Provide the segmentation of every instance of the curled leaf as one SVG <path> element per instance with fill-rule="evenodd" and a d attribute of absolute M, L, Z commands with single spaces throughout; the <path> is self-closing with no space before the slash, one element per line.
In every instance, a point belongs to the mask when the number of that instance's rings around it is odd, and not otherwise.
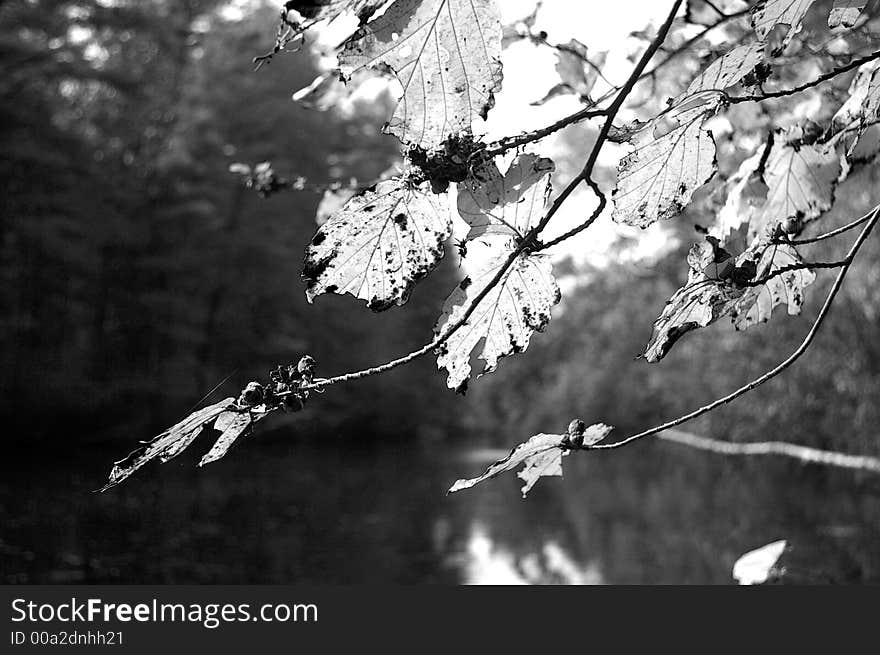
<path fill-rule="evenodd" d="M 689 270 L 687 283 L 670 298 L 653 327 L 653 332 L 644 354 L 645 359 L 651 363 L 659 362 L 683 335 L 698 328 L 706 327 L 731 311 L 733 302 L 743 293 L 716 274 L 727 269 L 718 266 L 730 260 L 729 254 L 719 252 L 712 242 L 708 241 L 693 246 L 688 256 Z"/>
<path fill-rule="evenodd" d="M 214 429 L 221 433 L 212 447 L 201 459 L 198 466 L 202 466 L 220 459 L 225 455 L 237 439 L 249 431 L 252 426 L 267 415 L 265 407 L 244 411 L 227 411 L 218 416 L 214 424 Z"/>
<path fill-rule="evenodd" d="M 804 289 L 816 280 L 815 272 L 807 268 L 793 269 L 772 277 L 770 275 L 782 269 L 804 264 L 803 260 L 793 246 L 767 243 L 763 238 L 744 254 L 744 259 L 755 255 L 757 262 L 755 279 L 769 278 L 765 283 L 746 289 L 733 305 L 731 312 L 736 329 L 743 330 L 759 323 L 768 321 L 775 306 L 786 304 L 788 315 L 794 316 L 800 313 L 804 303 Z"/>
<path fill-rule="evenodd" d="M 451 493 L 470 488 L 505 472 L 513 470 L 522 465 L 522 469 L 517 475 L 524 483 L 521 489 L 523 499 L 539 479 L 546 476 L 562 476 L 562 458 L 570 453 L 569 435 L 541 433 L 533 436 L 523 443 L 518 445 L 504 458 L 489 466 L 484 474 L 475 478 L 457 480 L 446 493 Z M 583 441 L 584 446 L 592 445 L 604 439 L 613 428 L 602 423 L 589 426 L 584 432 Z"/>
<path fill-rule="evenodd" d="M 706 243 L 694 245 L 688 257 L 689 271 L 687 284 L 676 292 L 667 303 L 657 321 L 644 356 L 648 362 L 656 362 L 664 357 L 679 338 L 690 331 L 707 326 L 730 314 L 736 329 L 742 330 L 768 320 L 775 306 L 786 304 L 789 316 L 799 314 L 804 302 L 804 289 L 815 280 L 815 274 L 807 268 L 790 268 L 805 264 L 793 246 L 775 243 L 768 232 L 755 240 L 751 247 L 735 258 L 718 246 L 718 241 L 709 236 Z"/>
<path fill-rule="evenodd" d="M 115 462 L 110 474 L 108 482 L 100 489 L 101 493 L 117 485 L 126 479 L 151 460 L 156 459 L 166 462 L 179 454 L 192 443 L 205 426 L 212 422 L 222 414 L 235 408 L 235 398 L 229 397 L 213 405 L 198 410 L 140 447 L 121 460 Z"/>

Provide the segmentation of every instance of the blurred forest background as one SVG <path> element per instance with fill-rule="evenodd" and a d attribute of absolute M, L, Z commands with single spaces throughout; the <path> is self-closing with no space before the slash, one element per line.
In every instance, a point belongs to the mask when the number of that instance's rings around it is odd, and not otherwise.
<path fill-rule="evenodd" d="M 803 315 L 739 334 L 723 325 L 689 336 L 658 366 L 635 360 L 661 307 L 685 276 L 684 256 L 701 217 L 688 215 L 666 226 L 678 245 L 661 257 L 594 268 L 568 263 L 569 290 L 547 333 L 534 337 L 529 351 L 473 385 L 466 399 L 450 393 L 430 358 L 375 378 L 331 389 L 306 411 L 265 428 L 219 464 L 197 471 L 191 458 L 145 471 L 110 495 L 92 496 L 112 464 L 136 443 L 175 422 L 228 375 L 215 396 L 230 395 L 277 364 L 311 353 L 323 375 L 373 365 L 420 345 L 429 337 L 439 306 L 459 275 L 453 251 L 404 308 L 373 315 L 350 298 L 324 297 L 309 307 L 299 277 L 303 249 L 314 231 L 319 194 L 284 192 L 263 200 L 228 171 L 230 163 L 270 160 L 277 171 L 317 182 L 374 178 L 395 162 L 397 143 L 378 131 L 388 106 L 364 103 L 349 118 L 302 109 L 289 96 L 317 75 L 310 53 L 286 54 L 255 73 L 251 58 L 271 48 L 278 8 L 266 2 L 239 16 L 218 0 L 8 0 L 0 2 L 0 371 L 4 451 L 0 468 L 0 582 L 411 582 L 442 581 L 725 582 L 739 553 L 783 537 L 798 546 L 813 581 L 880 581 L 880 482 L 874 477 L 772 460 L 728 459 L 659 442 L 569 462 L 564 481 L 549 481 L 521 502 L 513 479 L 444 500 L 443 492 L 453 479 L 483 469 L 488 449 L 505 448 L 539 431 L 560 431 L 574 415 L 615 425 L 620 435 L 692 409 L 773 366 L 800 343 L 832 278 L 821 272 Z M 880 457 L 880 238 L 868 241 L 814 347 L 790 372 L 758 392 L 688 427 L 694 433 L 734 440 L 779 440 Z M 849 178 L 823 228 L 846 222 L 880 199 L 874 165 Z M 816 244 L 814 259 L 840 259 L 846 244 Z"/>

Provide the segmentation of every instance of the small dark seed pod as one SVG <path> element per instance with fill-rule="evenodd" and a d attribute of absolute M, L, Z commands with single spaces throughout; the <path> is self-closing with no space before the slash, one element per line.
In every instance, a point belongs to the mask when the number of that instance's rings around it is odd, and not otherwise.
<path fill-rule="evenodd" d="M 802 222 L 800 217 L 794 216 L 785 219 L 781 224 L 781 228 L 787 235 L 794 235 L 799 233 L 802 228 Z"/>
<path fill-rule="evenodd" d="M 577 448 L 582 447 L 586 428 L 585 422 L 580 419 L 573 419 L 568 426 L 568 440 L 572 447 Z"/>
<path fill-rule="evenodd" d="M 239 399 L 239 404 L 254 406 L 263 402 L 264 398 L 264 390 L 262 385 L 259 382 L 253 381 L 248 383 L 242 392 Z"/>
<path fill-rule="evenodd" d="M 305 375 L 311 376 L 314 372 L 316 366 L 316 362 L 314 358 L 308 355 L 304 355 L 299 361 L 297 366 L 297 370 L 300 374 Z"/>

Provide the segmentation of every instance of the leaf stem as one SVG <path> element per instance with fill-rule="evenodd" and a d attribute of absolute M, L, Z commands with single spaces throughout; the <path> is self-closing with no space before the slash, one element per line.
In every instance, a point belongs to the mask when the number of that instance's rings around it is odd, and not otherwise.
<path fill-rule="evenodd" d="M 817 242 L 831 238 L 848 231 L 862 224 L 871 218 L 873 210 L 863 216 L 845 225 L 825 233 L 809 238 L 794 240 L 790 239 L 786 240 L 780 240 L 780 243 L 788 245 L 804 245 Z"/>
<path fill-rule="evenodd" d="M 731 104 L 735 104 L 752 101 L 759 102 L 769 99 L 778 98 L 796 94 L 811 88 L 834 78 L 842 74 L 859 67 L 864 64 L 880 58 L 880 49 L 870 54 L 863 57 L 852 60 L 847 64 L 827 72 L 810 81 L 790 89 L 767 92 L 760 95 L 741 96 L 737 97 L 726 96 L 725 101 Z"/>

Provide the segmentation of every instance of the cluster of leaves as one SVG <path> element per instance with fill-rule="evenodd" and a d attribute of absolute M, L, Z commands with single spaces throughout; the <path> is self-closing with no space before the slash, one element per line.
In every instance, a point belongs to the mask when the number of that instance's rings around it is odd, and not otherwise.
<path fill-rule="evenodd" d="M 561 299 L 549 256 L 537 238 L 558 205 L 550 203 L 555 162 L 523 149 L 506 164 L 475 136 L 502 85 L 501 47 L 513 37 L 546 42 L 546 34 L 531 32 L 532 16 L 515 36 L 504 30 L 495 0 L 395 0 L 389 4 L 369 1 L 286 3 L 285 16 L 298 11 L 292 24 L 303 27 L 353 11 L 361 22 L 338 49 L 338 67 L 295 96 L 315 106 L 333 83 L 356 84 L 363 76 L 382 75 L 398 86 L 398 101 L 384 129 L 401 142 L 404 159 L 402 172 L 354 195 L 322 224 L 306 250 L 303 277 L 309 302 L 324 293 L 352 294 L 376 312 L 405 304 L 417 282 L 437 268 L 453 231 L 453 194 L 458 216 L 469 226 L 466 242 L 479 239 L 487 248 L 488 255 L 473 256 L 463 247 L 466 277 L 453 289 L 435 326 L 435 340 L 418 354 L 434 351 L 450 388 L 464 392 L 473 376 L 493 371 L 502 358 L 525 350 L 533 333 L 548 326 L 552 308 Z M 752 33 L 710 62 L 665 109 L 646 122 L 611 125 L 622 103 L 640 78 L 593 102 L 590 97 L 605 55 L 587 59 L 587 47 L 575 41 L 557 47 L 561 81 L 541 102 L 565 92 L 600 107 L 603 100 L 614 98 L 610 109 L 597 111 L 608 122 L 600 139 L 624 144 L 613 193 L 613 221 L 642 228 L 679 215 L 720 169 L 713 123 L 742 103 L 786 97 L 857 67 L 852 62 L 862 61 L 846 98 L 824 126 L 804 119 L 771 129 L 735 173 L 716 185 L 716 196 L 724 198 L 707 240 L 690 250 L 688 283 L 672 296 L 656 323 L 644 355 L 649 362 L 660 361 L 683 334 L 729 315 L 739 330 L 768 320 L 774 308 L 785 303 L 789 314 L 799 314 L 804 301 L 804 289 L 815 280 L 792 238 L 832 206 L 835 189 L 864 155 L 856 155 L 860 139 L 880 117 L 879 51 L 813 77 L 811 83 L 766 92 L 769 80 L 784 79 L 787 60 L 815 0 L 764 0 L 751 7 L 740 0 L 686 2 L 686 23 L 710 24 L 715 13 L 722 22 L 743 16 Z M 459 482 L 451 490 L 464 489 L 523 463 L 524 494 L 540 476 L 561 474 L 561 460 L 571 450 L 574 433 L 580 448 L 589 448 L 609 433 L 602 424 L 567 435 L 536 435 L 478 478 Z M 864 3 L 836 2 L 826 22 L 835 30 L 857 29 Z M 591 178 L 590 162 L 578 181 L 586 181 L 604 198 Z M 652 38 L 648 59 L 667 34 Z M 550 132 L 541 132 L 519 144 L 526 145 Z"/>
<path fill-rule="evenodd" d="M 212 405 L 199 409 L 186 418 L 145 443 L 121 460 L 114 463 L 108 481 L 99 491 L 104 491 L 121 483 L 150 461 L 157 459 L 164 464 L 186 450 L 203 431 L 212 429 L 218 435 L 213 445 L 199 462 L 199 466 L 214 462 L 222 458 L 239 438 L 250 433 L 254 425 L 275 411 L 296 412 L 302 410 L 309 396 L 310 388 L 314 381 L 315 361 L 311 356 L 305 355 L 294 365 L 277 366 L 269 375 L 269 382 L 265 385 L 253 380 L 243 388 L 238 398 L 230 397 Z"/>

